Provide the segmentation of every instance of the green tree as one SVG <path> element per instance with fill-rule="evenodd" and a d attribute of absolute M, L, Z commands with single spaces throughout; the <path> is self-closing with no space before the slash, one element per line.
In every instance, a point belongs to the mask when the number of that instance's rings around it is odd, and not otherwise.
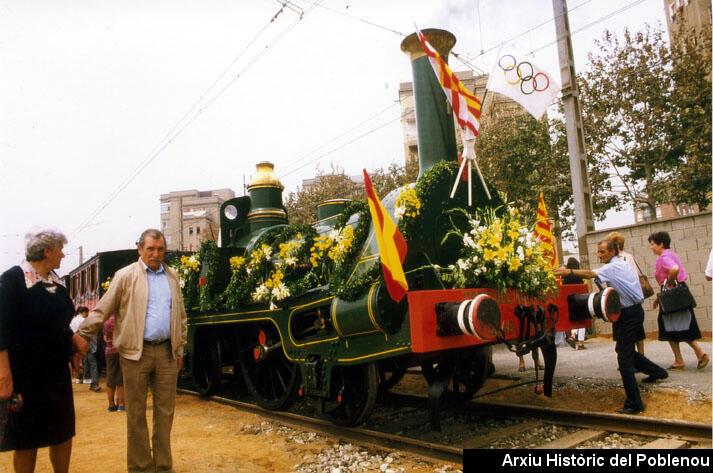
<path fill-rule="evenodd" d="M 713 132 L 711 125 L 712 110 L 711 105 L 711 29 L 705 29 L 703 33 L 697 34 L 691 31 L 681 35 L 672 47 L 673 59 L 673 79 L 675 86 L 672 92 L 671 101 L 674 111 L 669 129 L 672 145 L 671 154 L 677 160 L 676 167 L 670 171 L 669 184 L 658 192 L 672 202 L 679 203 L 697 204 L 701 209 L 710 205 L 711 180 L 711 139 Z"/>
<path fill-rule="evenodd" d="M 343 169 L 332 163 L 329 172 L 317 168 L 313 184 L 307 187 L 302 186 L 288 195 L 285 201 L 285 206 L 291 224 L 311 224 L 317 220 L 317 207 L 319 203 L 336 198 L 359 199 L 363 193 L 359 185 L 351 180 L 345 173 Z"/>
<path fill-rule="evenodd" d="M 647 25 L 642 32 L 625 31 L 621 40 L 607 30 L 601 39 L 595 42 L 599 49 L 599 54 L 589 53 L 587 71 L 579 76 L 580 94 L 589 161 L 592 168 L 603 174 L 610 173 L 609 188 L 613 188 L 612 180 L 616 174 L 626 188 L 617 200 L 616 207 L 621 208 L 630 203 L 645 204 L 651 209 L 662 203 L 702 202 L 700 195 L 710 191 L 710 77 L 708 72 L 708 86 L 702 87 L 710 66 L 710 41 L 707 48 L 708 58 L 706 65 L 702 54 L 689 54 L 677 58 L 671 51 L 661 29 Z M 690 178 L 691 172 L 708 176 L 706 183 Z M 703 149 L 707 149 L 707 174 L 704 162 L 700 158 Z M 686 106 L 689 101 L 697 102 L 696 106 Z"/>
<path fill-rule="evenodd" d="M 343 198 L 353 200 L 365 200 L 364 184 L 353 182 L 350 177 L 346 175 L 343 168 L 331 162 L 329 171 L 317 169 L 314 183 L 308 187 L 298 187 L 296 191 L 289 193 L 285 201 L 285 205 L 291 224 L 311 224 L 317 220 L 317 206 L 322 202 L 332 199 Z M 378 195 L 382 198 L 395 189 L 415 180 L 418 174 L 418 163 L 413 163 L 404 167 L 393 162 L 389 167 L 368 171 Z"/>
<path fill-rule="evenodd" d="M 573 225 L 572 192 L 564 124 L 554 121 L 550 122 L 546 119 L 536 120 L 529 114 L 507 115 L 489 116 L 482 122 L 476 147 L 479 165 L 485 177 L 493 182 L 499 191 L 505 194 L 507 201 L 513 203 L 527 221 L 531 223 L 535 220 L 539 195 L 541 191 L 550 216 L 555 222 L 559 233 L 569 234 Z"/>

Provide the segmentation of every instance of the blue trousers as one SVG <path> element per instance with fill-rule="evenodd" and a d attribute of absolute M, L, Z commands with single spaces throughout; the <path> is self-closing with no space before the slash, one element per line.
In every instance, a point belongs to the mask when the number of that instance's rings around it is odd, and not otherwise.
<path fill-rule="evenodd" d="M 91 380 L 90 386 L 94 387 L 98 386 L 99 379 L 98 370 L 98 366 L 96 358 L 96 354 L 89 352 L 84 359 L 85 372 L 84 376 L 86 380 L 88 373 Z"/>
<path fill-rule="evenodd" d="M 635 376 L 635 372 L 641 372 L 651 376 L 664 378 L 668 375 L 665 369 L 657 365 L 641 354 L 635 351 L 635 344 L 637 340 L 637 329 L 643 324 L 644 312 L 641 303 L 622 309 L 620 318 L 613 325 L 613 330 L 616 341 L 615 347 L 620 373 L 626 394 L 626 399 L 624 407 L 643 410 L 644 406 Z"/>

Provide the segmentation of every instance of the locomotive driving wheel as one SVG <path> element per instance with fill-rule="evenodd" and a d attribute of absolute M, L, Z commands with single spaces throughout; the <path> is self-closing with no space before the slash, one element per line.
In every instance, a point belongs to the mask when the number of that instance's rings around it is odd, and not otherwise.
<path fill-rule="evenodd" d="M 194 379 L 196 388 L 200 395 L 210 395 L 216 390 L 220 383 L 221 377 L 221 358 L 218 344 L 216 340 L 211 340 L 206 343 L 200 345 L 200 348 L 196 351 L 194 373 Z"/>
<path fill-rule="evenodd" d="M 378 390 L 378 375 L 376 365 L 371 363 L 349 366 L 334 366 L 331 376 L 331 387 L 335 397 L 325 402 L 325 414 L 334 424 L 346 426 L 354 426 L 363 423 L 372 411 L 375 404 Z"/>
<path fill-rule="evenodd" d="M 430 387 L 439 379 L 449 378 L 447 394 L 455 397 L 459 401 L 466 401 L 471 399 L 482 386 L 487 378 L 490 355 L 490 347 L 475 347 L 469 350 L 458 352 L 457 358 L 449 354 L 436 361 L 425 361 L 421 363 L 422 372 Z"/>
<path fill-rule="evenodd" d="M 255 325 L 246 329 L 243 341 L 243 348 L 240 353 L 240 367 L 247 389 L 261 407 L 271 410 L 285 410 L 292 406 L 296 399 L 299 387 L 299 366 L 287 359 L 282 348 L 281 340 L 276 329 L 270 325 Z"/>

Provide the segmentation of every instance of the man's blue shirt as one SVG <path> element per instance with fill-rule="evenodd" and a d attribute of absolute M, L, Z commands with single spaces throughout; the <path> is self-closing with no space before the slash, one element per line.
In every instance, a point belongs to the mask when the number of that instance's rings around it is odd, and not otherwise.
<path fill-rule="evenodd" d="M 162 264 L 156 272 L 152 270 L 141 260 L 140 260 L 147 273 L 148 283 L 148 299 L 144 335 L 144 340 L 162 340 L 170 338 L 171 305 L 172 301 L 168 277 Z"/>
<path fill-rule="evenodd" d="M 615 255 L 610 261 L 600 268 L 593 270 L 601 281 L 612 287 L 618 292 L 623 309 L 644 302 L 644 299 L 638 276 L 627 262 Z"/>

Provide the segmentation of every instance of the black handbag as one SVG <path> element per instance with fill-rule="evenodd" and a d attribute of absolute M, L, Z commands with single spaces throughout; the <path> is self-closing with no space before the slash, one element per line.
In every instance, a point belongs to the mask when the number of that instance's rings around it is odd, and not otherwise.
<path fill-rule="evenodd" d="M 696 302 L 687 285 L 677 283 L 673 288 L 669 288 L 664 285 L 658 296 L 658 301 L 663 313 L 668 313 L 682 311 L 696 307 Z"/>

